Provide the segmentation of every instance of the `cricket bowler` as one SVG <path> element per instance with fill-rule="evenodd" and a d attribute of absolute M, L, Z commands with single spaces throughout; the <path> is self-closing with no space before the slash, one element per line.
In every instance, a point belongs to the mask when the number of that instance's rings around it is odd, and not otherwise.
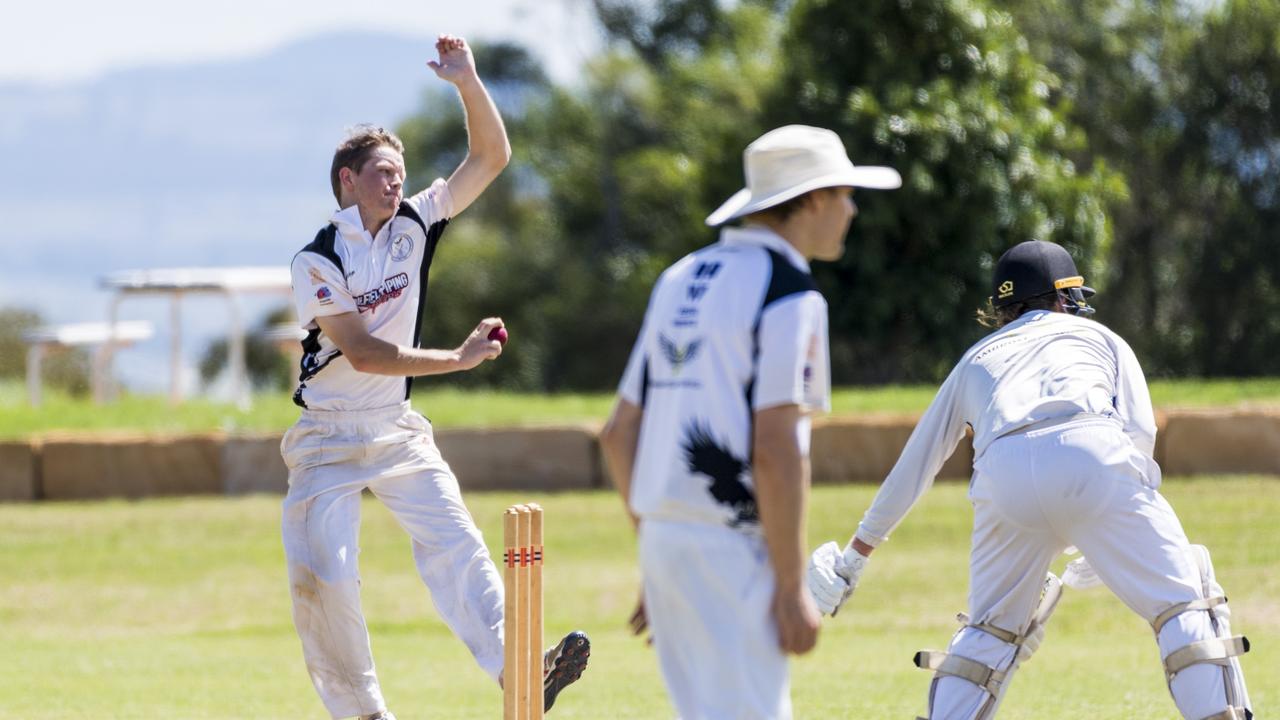
<path fill-rule="evenodd" d="M 413 377 L 469 370 L 501 355 L 504 328 L 501 318 L 484 318 L 456 349 L 427 349 L 418 347 L 427 296 L 427 276 L 436 248 L 450 220 L 469 206 L 509 162 L 510 149 L 501 117 L 477 74 L 470 47 L 461 39 L 443 34 L 436 44 L 438 60 L 427 63 L 437 76 L 456 86 L 465 109 L 470 151 L 448 180 L 437 179 L 425 190 L 405 199 L 403 145 L 394 133 L 361 125 L 335 151 L 331 171 L 331 185 L 340 210 L 292 262 L 292 283 L 299 319 L 307 333 L 295 401 L 302 409 L 300 419 L 285 435 L 280 449 L 290 472 L 282 524 L 295 623 L 312 683 L 332 718 L 391 719 L 376 674 L 361 604 L 358 565 L 361 494 L 367 489 L 385 505 L 410 536 L 416 568 L 444 622 L 468 648 L 481 668 L 500 684 L 503 665 L 504 587 L 481 535 L 461 497 L 459 485 L 435 443 L 432 425 L 408 403 Z M 544 703 L 549 709 L 562 688 L 578 679 L 587 662 L 589 643 L 585 635 L 575 631 L 545 655 Z M 431 708 L 432 716 L 447 716 L 448 708 Z"/>

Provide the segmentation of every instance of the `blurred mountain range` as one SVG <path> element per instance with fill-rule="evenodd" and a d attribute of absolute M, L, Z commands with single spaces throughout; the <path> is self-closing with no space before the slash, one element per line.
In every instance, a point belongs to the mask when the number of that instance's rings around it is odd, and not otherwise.
<path fill-rule="evenodd" d="M 33 308 L 51 323 L 106 319 L 108 294 L 98 288 L 98 277 L 114 270 L 187 266 L 284 265 L 315 233 L 335 207 L 327 179 L 332 150 L 349 126 L 363 121 L 389 126 L 431 103 L 457 103 L 453 90 L 424 65 L 434 54 L 430 38 L 372 34 L 341 34 L 300 41 L 259 56 L 228 62 L 130 69 L 75 84 L 52 86 L 0 84 L 0 255 L 0 306 Z M 157 338 L 127 353 L 117 367 L 128 385 L 149 390 L 165 377 L 168 305 L 157 300 L 137 299 L 121 306 L 124 319 L 149 319 L 157 324 Z M 185 364 L 226 327 L 223 300 L 192 298 L 183 304 Z M 286 300 L 266 297 L 245 303 L 251 320 Z"/>

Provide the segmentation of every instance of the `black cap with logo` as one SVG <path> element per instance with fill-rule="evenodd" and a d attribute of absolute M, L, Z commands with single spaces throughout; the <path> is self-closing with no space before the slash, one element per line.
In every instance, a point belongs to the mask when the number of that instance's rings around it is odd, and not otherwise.
<path fill-rule="evenodd" d="M 996 308 L 1062 290 L 1068 298 L 1079 305 L 1074 311 L 1068 306 L 1068 311 L 1087 315 L 1093 311 L 1083 300 L 1094 293 L 1093 289 L 1084 286 L 1084 279 L 1079 273 L 1069 253 L 1057 244 L 1035 240 L 1020 243 L 1006 251 L 997 262 L 993 277 L 991 302 Z"/>

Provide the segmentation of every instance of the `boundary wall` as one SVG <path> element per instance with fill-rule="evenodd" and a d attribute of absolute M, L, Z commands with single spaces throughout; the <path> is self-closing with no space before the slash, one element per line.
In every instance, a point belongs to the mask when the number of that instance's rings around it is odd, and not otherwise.
<path fill-rule="evenodd" d="M 71 500 L 210 494 L 284 493 L 288 473 L 279 454 L 280 434 L 235 434 L 145 435 L 133 433 L 51 434 L 27 440 L 0 441 L 0 501 Z M 597 439 L 597 423 L 540 427 L 438 430 L 435 437 L 464 490 L 578 490 L 604 487 L 607 483 Z M 1177 410 L 1158 413 L 1160 429 L 1155 456 L 1166 475 L 1236 473 L 1280 475 L 1280 410 Z M 814 423 L 811 456 L 814 483 L 881 482 L 913 430 L 917 415 L 862 415 L 820 419 Z M 940 478 L 968 479 L 972 462 L 972 447 L 966 438 L 944 466 Z"/>

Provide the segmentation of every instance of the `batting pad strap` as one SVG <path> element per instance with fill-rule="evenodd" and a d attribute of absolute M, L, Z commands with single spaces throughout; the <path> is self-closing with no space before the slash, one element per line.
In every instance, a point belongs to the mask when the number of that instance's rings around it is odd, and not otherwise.
<path fill-rule="evenodd" d="M 957 677 L 968 681 L 980 687 L 995 696 L 1001 682 L 1005 679 L 1006 673 L 999 671 L 984 664 L 965 657 L 933 650 L 924 650 L 916 653 L 914 661 L 918 668 L 934 671 L 939 674 Z"/>
<path fill-rule="evenodd" d="M 1226 596 L 1209 597 L 1175 605 L 1169 608 L 1156 617 L 1151 624 L 1157 636 L 1166 623 L 1173 618 L 1187 611 L 1202 610 L 1210 610 L 1215 607 L 1225 604 L 1227 600 Z"/>
<path fill-rule="evenodd" d="M 1207 663 L 1226 665 L 1230 658 L 1249 652 L 1249 643 L 1246 637 L 1240 636 L 1224 639 L 1216 638 L 1194 642 L 1170 654 L 1164 662 L 1167 675 L 1170 681 L 1179 672 L 1194 664 Z"/>
<path fill-rule="evenodd" d="M 998 639 L 1007 644 L 1016 645 L 1021 645 L 1025 637 L 1014 632 L 1006 630 L 990 624 L 984 623 L 979 624 L 970 624 L 967 626 L 988 634 Z"/>
<path fill-rule="evenodd" d="M 1223 711 L 1201 719 L 1202 720 L 1249 720 L 1250 716 L 1244 708 L 1230 707 Z"/>

